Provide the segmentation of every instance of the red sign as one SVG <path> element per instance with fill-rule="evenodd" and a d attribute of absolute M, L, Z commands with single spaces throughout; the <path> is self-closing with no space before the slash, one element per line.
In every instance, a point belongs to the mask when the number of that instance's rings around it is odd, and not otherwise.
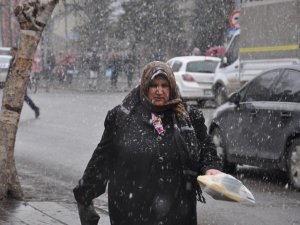
<path fill-rule="evenodd" d="M 239 27 L 239 10 L 234 10 L 231 15 L 229 20 L 230 26 L 234 29 L 238 29 Z"/>

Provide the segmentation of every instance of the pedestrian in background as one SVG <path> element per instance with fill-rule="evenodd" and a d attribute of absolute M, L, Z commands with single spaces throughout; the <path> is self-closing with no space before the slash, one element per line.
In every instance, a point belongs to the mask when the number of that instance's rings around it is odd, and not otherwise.
<path fill-rule="evenodd" d="M 30 86 L 32 90 L 36 93 L 40 82 L 41 80 L 41 75 L 42 69 L 41 58 L 39 52 L 40 51 L 39 48 L 38 48 L 34 56 L 32 63 L 32 67 L 30 81 Z"/>
<path fill-rule="evenodd" d="M 124 60 L 124 70 L 127 78 L 127 82 L 128 88 L 131 88 L 132 86 L 133 77 L 135 72 L 135 66 L 136 60 L 134 56 L 133 52 L 129 51 L 127 55 Z"/>
<path fill-rule="evenodd" d="M 66 78 L 67 84 L 72 84 L 74 71 L 75 71 L 75 64 L 76 60 L 74 55 L 71 51 L 70 53 L 68 53 L 65 59 L 66 73 Z"/>
<path fill-rule="evenodd" d="M 61 51 L 60 51 L 56 59 L 56 63 L 55 72 L 56 77 L 61 85 L 64 82 L 66 70 L 65 65 L 65 56 L 63 52 Z"/>
<path fill-rule="evenodd" d="M 108 64 L 108 68 L 111 69 L 111 84 L 112 88 L 116 88 L 117 86 L 118 78 L 119 74 L 121 71 L 122 64 L 121 57 L 118 53 L 114 52 L 111 54 L 111 58 L 109 60 Z"/>
<path fill-rule="evenodd" d="M 54 79 L 54 70 L 56 66 L 56 62 L 55 57 L 52 51 L 47 53 L 46 68 L 46 72 L 45 76 L 46 84 L 46 92 L 49 92 L 51 86 Z"/>
<path fill-rule="evenodd" d="M 91 56 L 90 56 L 88 60 L 89 72 L 89 82 L 88 80 L 89 89 L 96 90 L 97 88 L 98 73 L 100 68 L 100 59 L 94 51 Z"/>
<path fill-rule="evenodd" d="M 73 76 L 74 75 L 76 59 L 73 52 L 72 51 L 71 49 L 67 55 L 66 55 L 65 59 L 66 75 L 66 80 L 69 85 L 72 84 Z"/>
<path fill-rule="evenodd" d="M 201 56 L 201 50 L 199 48 L 195 47 L 192 51 L 192 55 L 195 56 Z"/>
<path fill-rule="evenodd" d="M 24 100 L 34 112 L 35 114 L 35 118 L 38 118 L 40 115 L 40 110 L 32 100 L 27 94 L 27 90 L 25 93 Z M 11 50 L 10 55 L 11 53 L 12 58 L 10 62 L 8 73 L 9 76 L 10 71 L 12 68 L 12 66 L 14 62 L 15 58 L 17 54 L 18 48 L 16 47 L 12 47 Z"/>
<path fill-rule="evenodd" d="M 203 114 L 195 107 L 187 111 L 180 98 L 176 88 L 175 78 L 171 68 L 162 62 L 154 61 L 144 67 L 140 85 L 132 90 L 120 105 L 108 112 L 105 122 L 105 130 L 101 140 L 93 154 L 78 185 L 74 188 L 74 195 L 77 202 L 82 224 L 97 224 L 99 218 L 93 208 L 92 200 L 105 192 L 108 183 L 108 196 L 110 220 L 112 225 L 151 225 L 155 224 L 166 225 L 197 225 L 196 210 L 196 196 L 200 201 L 205 202 L 196 179 L 197 175 L 203 174 L 214 175 L 221 172 L 217 169 L 220 165 L 214 144 L 208 135 Z"/>

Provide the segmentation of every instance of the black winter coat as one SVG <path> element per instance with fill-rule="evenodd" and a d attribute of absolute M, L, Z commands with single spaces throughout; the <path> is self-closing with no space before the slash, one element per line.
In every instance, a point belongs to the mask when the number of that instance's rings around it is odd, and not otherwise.
<path fill-rule="evenodd" d="M 153 125 L 149 123 L 152 114 L 140 103 L 120 125 L 121 106 L 118 106 L 109 112 L 105 121 L 105 130 L 101 140 L 92 157 L 79 184 L 74 190 L 76 200 L 82 204 L 89 205 L 93 199 L 105 192 L 106 185 L 108 182 L 109 210 L 112 225 L 152 225 L 156 224 L 167 225 L 197 225 L 196 210 L 196 196 L 195 187 L 188 182 L 183 172 L 183 154 L 179 151 L 185 151 L 177 144 L 174 124 L 171 111 L 164 112 L 162 120 L 166 131 L 164 136 L 159 136 L 154 129 Z M 203 115 L 198 110 L 194 109 L 189 112 L 192 123 L 195 128 L 198 143 L 194 143 L 199 148 L 198 163 L 197 174 L 203 174 L 209 168 L 218 168 L 219 161 L 214 147 L 207 133 Z"/>

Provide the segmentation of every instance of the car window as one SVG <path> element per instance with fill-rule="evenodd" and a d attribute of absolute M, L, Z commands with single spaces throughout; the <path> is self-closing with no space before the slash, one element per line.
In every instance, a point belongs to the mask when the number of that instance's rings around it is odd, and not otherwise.
<path fill-rule="evenodd" d="M 227 64 L 230 65 L 235 62 L 238 58 L 239 50 L 239 35 L 237 35 L 230 45 L 225 55 L 227 58 Z"/>
<path fill-rule="evenodd" d="M 286 70 L 281 78 L 277 84 L 274 88 L 274 99 L 275 101 L 288 102 L 296 102 L 300 103 L 300 72 L 296 70 L 291 69 L 287 69 L 289 70 Z"/>
<path fill-rule="evenodd" d="M 247 88 L 244 89 L 244 93 L 241 93 L 242 99 L 242 101 L 271 101 L 272 99 L 272 93 L 273 95 L 272 86 L 273 86 L 275 81 L 279 79 L 279 76 L 281 71 L 280 69 L 276 69 L 276 70 L 269 71 L 259 76 L 249 83 Z"/>
<path fill-rule="evenodd" d="M 203 61 L 195 61 L 187 63 L 186 72 L 193 72 L 210 73 L 214 73 L 219 62 L 217 61 L 210 60 L 207 60 Z"/>
<path fill-rule="evenodd" d="M 173 72 L 178 72 L 180 69 L 182 65 L 182 62 L 178 61 L 175 61 L 171 68 L 172 68 Z"/>
<path fill-rule="evenodd" d="M 0 48 L 0 55 L 9 56 L 10 56 L 10 49 L 8 48 Z"/>

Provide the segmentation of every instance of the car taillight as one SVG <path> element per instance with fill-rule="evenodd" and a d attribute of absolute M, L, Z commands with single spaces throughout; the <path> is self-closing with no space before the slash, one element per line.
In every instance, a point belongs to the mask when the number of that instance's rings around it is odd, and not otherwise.
<path fill-rule="evenodd" d="M 182 76 L 184 81 L 191 82 L 195 82 L 194 78 L 190 75 L 188 74 L 183 74 Z"/>

